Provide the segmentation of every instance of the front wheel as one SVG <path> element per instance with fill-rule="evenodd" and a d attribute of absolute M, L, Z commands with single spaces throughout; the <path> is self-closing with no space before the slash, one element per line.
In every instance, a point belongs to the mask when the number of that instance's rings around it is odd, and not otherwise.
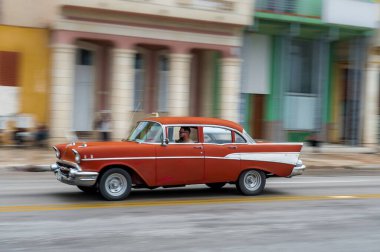
<path fill-rule="evenodd" d="M 132 182 L 131 177 L 128 172 L 120 168 L 114 168 L 105 172 L 102 176 L 99 183 L 99 189 L 100 193 L 106 200 L 115 201 L 122 200 L 128 197 L 128 196 L 131 191 L 132 186 Z"/>
<path fill-rule="evenodd" d="M 264 172 L 259 170 L 248 170 L 243 172 L 242 172 L 236 184 L 236 186 L 239 192 L 240 192 L 244 195 L 256 195 L 260 194 L 263 190 L 265 186 L 266 182 L 266 176 Z"/>

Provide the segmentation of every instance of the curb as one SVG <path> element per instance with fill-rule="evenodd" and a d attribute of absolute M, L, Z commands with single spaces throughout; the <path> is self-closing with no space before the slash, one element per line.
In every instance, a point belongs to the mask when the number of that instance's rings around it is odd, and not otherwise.
<path fill-rule="evenodd" d="M 25 172 L 44 172 L 51 171 L 50 166 L 51 165 L 12 165 L 10 166 L 4 166 L 3 168 L 10 170 Z M 0 168 L 2 168 L 1 166 Z"/>
<path fill-rule="evenodd" d="M 358 170 L 363 169 L 375 170 L 380 169 L 380 164 L 366 164 L 364 165 L 350 166 L 346 166 L 343 168 L 350 169 L 354 169 Z"/>
<path fill-rule="evenodd" d="M 380 170 L 380 165 L 378 164 L 364 164 L 366 165 L 344 166 L 346 165 L 340 166 L 319 166 L 309 165 L 311 166 L 306 165 L 306 171 L 309 170 L 323 169 L 325 170 L 338 169 L 357 170 Z"/>

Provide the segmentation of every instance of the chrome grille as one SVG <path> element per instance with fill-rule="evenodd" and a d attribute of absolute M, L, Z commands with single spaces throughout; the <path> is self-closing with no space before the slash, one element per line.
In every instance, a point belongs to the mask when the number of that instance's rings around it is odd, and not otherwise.
<path fill-rule="evenodd" d="M 78 170 L 77 168 L 73 166 L 66 163 L 60 162 L 58 160 L 57 164 L 59 167 L 61 174 L 67 177 L 69 177 L 70 169 Z"/>

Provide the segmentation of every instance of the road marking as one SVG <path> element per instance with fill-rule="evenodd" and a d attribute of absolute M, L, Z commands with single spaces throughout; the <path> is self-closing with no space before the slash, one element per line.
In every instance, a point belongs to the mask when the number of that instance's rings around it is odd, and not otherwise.
<path fill-rule="evenodd" d="M 107 202 L 81 203 L 73 204 L 48 204 L 44 205 L 10 206 L 0 206 L 0 213 L 23 212 L 48 211 L 60 211 L 69 210 L 90 209 L 113 208 L 145 207 L 170 206 L 193 205 L 223 204 L 231 204 L 248 203 L 265 202 L 288 201 L 304 201 L 325 200 L 356 199 L 380 199 L 380 194 L 361 194 L 357 195 L 341 195 L 319 196 L 264 196 L 248 197 L 226 198 L 197 199 L 185 200 L 139 201 L 135 201 Z"/>
<path fill-rule="evenodd" d="M 358 198 L 356 196 L 346 195 L 339 195 L 335 196 L 329 196 L 330 198 L 337 199 L 349 199 Z"/>

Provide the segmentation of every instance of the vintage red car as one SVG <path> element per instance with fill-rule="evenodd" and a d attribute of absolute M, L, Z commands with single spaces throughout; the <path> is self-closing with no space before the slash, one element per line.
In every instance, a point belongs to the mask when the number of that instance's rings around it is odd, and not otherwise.
<path fill-rule="evenodd" d="M 54 146 L 58 161 L 50 167 L 60 182 L 76 186 L 84 192 L 99 192 L 106 200 L 121 200 L 126 198 L 133 188 L 148 188 L 180 186 L 195 184 L 205 184 L 209 187 L 215 189 L 223 187 L 226 183 L 235 184 L 239 192 L 245 195 L 256 195 L 262 192 L 268 177 L 289 177 L 302 174 L 305 168 L 299 157 L 303 143 L 256 143 L 239 124 L 225 120 L 213 118 L 185 117 L 154 117 L 138 122 L 128 139 L 118 142 L 97 142 L 62 144 Z"/>

